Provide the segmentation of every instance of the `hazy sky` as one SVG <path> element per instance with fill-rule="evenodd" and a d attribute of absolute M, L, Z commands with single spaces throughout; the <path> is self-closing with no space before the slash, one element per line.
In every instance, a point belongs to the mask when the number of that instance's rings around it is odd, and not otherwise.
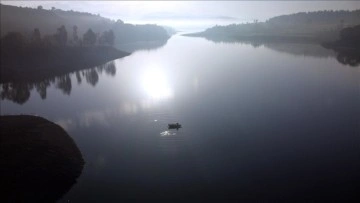
<path fill-rule="evenodd" d="M 271 1 L 2 1 L 0 3 L 21 6 L 36 7 L 41 4 L 46 10 L 54 7 L 66 10 L 73 10 L 94 13 L 113 19 L 121 19 L 127 22 L 134 23 L 139 23 L 142 21 L 153 23 L 171 24 L 168 20 L 171 16 L 186 22 L 186 17 L 199 18 L 203 16 L 207 17 L 226 16 L 237 18 L 235 22 L 253 21 L 255 19 L 262 21 L 274 16 L 283 14 L 287 14 L 304 11 L 329 10 L 349 10 L 360 9 L 360 1 Z"/>

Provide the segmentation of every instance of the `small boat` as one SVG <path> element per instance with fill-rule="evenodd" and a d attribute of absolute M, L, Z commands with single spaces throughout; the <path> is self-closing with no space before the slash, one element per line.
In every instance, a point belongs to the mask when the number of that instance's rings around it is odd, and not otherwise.
<path fill-rule="evenodd" d="M 177 123 L 171 123 L 173 124 L 168 124 L 168 129 L 177 129 L 177 130 L 182 127 L 181 124 Z"/>

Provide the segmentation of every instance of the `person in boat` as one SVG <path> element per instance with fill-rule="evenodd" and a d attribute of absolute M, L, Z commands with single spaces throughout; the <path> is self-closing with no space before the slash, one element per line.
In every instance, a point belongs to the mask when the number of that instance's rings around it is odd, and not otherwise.
<path fill-rule="evenodd" d="M 181 128 L 181 125 L 178 123 L 174 123 L 176 124 L 168 124 L 168 128 L 171 129 L 177 128 L 175 129 Z"/>

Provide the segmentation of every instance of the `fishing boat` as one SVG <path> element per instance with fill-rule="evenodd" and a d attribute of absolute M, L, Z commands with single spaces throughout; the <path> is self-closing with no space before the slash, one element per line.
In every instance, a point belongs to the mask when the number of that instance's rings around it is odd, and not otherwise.
<path fill-rule="evenodd" d="M 168 124 L 168 129 L 178 129 L 182 127 L 181 124 L 177 123 L 170 123 L 172 124 Z"/>

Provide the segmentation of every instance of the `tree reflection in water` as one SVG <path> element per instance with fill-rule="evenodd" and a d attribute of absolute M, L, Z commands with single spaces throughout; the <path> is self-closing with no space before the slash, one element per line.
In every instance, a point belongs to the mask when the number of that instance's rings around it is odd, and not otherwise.
<path fill-rule="evenodd" d="M 105 71 L 108 75 L 115 76 L 116 72 L 116 68 L 114 63 L 110 63 L 112 64 L 108 64 L 105 68 Z"/>
<path fill-rule="evenodd" d="M 247 40 L 242 40 L 231 38 L 227 38 L 216 36 L 208 36 L 204 38 L 215 43 L 224 43 L 241 44 L 250 45 L 255 48 L 257 48 L 263 45 L 265 47 L 278 52 L 291 54 L 297 56 L 307 56 L 321 58 L 327 57 L 331 57 L 336 58 L 338 62 L 344 65 L 348 65 L 352 67 L 358 67 L 360 64 L 360 51 L 355 49 L 340 49 L 332 50 L 327 48 L 323 46 L 319 43 L 315 41 L 303 40 L 305 41 L 295 39 L 291 40 L 271 40 L 267 39 Z"/>
<path fill-rule="evenodd" d="M 81 84 L 82 80 L 80 73 L 80 71 L 77 71 L 76 74 L 76 76 L 78 84 Z"/>
<path fill-rule="evenodd" d="M 337 56 L 337 58 L 338 62 L 342 64 L 347 65 L 354 67 L 358 67 L 360 64 L 360 51 L 355 51 L 351 52 L 347 51 L 348 52 L 339 52 Z"/>
<path fill-rule="evenodd" d="M 7 99 L 19 104 L 23 104 L 28 100 L 30 96 L 30 92 L 33 88 L 33 84 L 19 83 L 13 84 L 9 83 L 7 84 L 2 84 L 1 87 L 1 98 L 2 100 Z"/>
<path fill-rule="evenodd" d="M 60 89 L 61 89 L 64 94 L 70 95 L 71 89 L 72 88 L 71 81 L 69 74 L 68 74 L 61 76 L 57 77 L 57 82 L 56 87 Z"/>
<path fill-rule="evenodd" d="M 43 100 L 47 98 L 47 88 L 53 86 L 58 89 L 60 89 L 62 93 L 66 95 L 70 95 L 72 87 L 72 82 L 71 78 L 74 74 L 78 84 L 82 84 L 81 83 L 84 76 L 86 81 L 90 85 L 95 87 L 99 80 L 99 74 L 105 73 L 107 75 L 112 76 L 112 77 L 116 75 L 116 66 L 113 60 L 107 63 L 91 69 L 77 71 L 74 73 L 68 73 L 64 75 L 57 76 L 51 77 L 38 81 L 34 80 L 27 82 L 12 82 L 8 83 L 0 84 L 0 90 L 1 100 L 9 100 L 13 102 L 21 105 L 27 102 L 31 95 L 31 91 L 35 88 L 35 89 Z"/>
<path fill-rule="evenodd" d="M 42 99 L 46 99 L 47 87 L 51 86 L 50 85 L 50 81 L 46 80 L 45 80 L 43 81 L 42 81 L 38 83 L 35 84 L 35 87 L 41 98 Z"/>
<path fill-rule="evenodd" d="M 97 86 L 96 85 L 99 79 L 99 77 L 96 69 L 92 69 L 90 70 L 86 70 L 85 73 L 86 81 L 93 86 Z"/>

